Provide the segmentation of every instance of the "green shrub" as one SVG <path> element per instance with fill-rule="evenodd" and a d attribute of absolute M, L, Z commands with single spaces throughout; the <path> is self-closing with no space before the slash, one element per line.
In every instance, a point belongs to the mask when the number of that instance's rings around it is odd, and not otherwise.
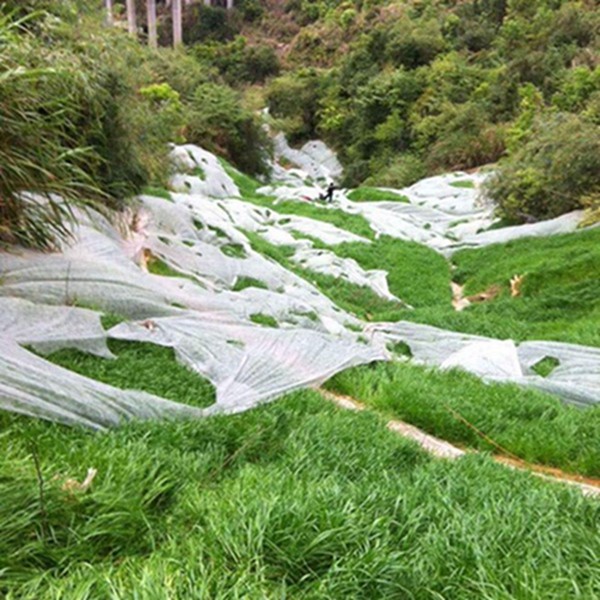
<path fill-rule="evenodd" d="M 472 102 L 456 107 L 454 116 L 442 127 L 439 139 L 431 146 L 428 162 L 432 169 L 454 169 L 469 168 L 488 163 L 495 162 L 501 157 L 505 149 L 503 127 L 489 123 L 483 110 L 477 105 Z"/>
<path fill-rule="evenodd" d="M 226 41 L 231 39 L 235 36 L 236 30 L 228 16 L 227 11 L 220 7 L 207 6 L 202 3 L 194 3 L 187 6 L 184 12 L 183 41 L 187 45 L 209 41 Z M 168 20 L 168 26 L 171 26 L 169 14 Z"/>
<path fill-rule="evenodd" d="M 187 134 L 187 139 L 209 150 L 226 156 L 240 169 L 252 174 L 264 174 L 268 172 L 267 154 L 268 144 L 267 137 L 256 117 L 250 112 L 242 108 L 240 98 L 237 93 L 227 86 L 213 83 L 204 83 L 197 88 L 191 108 Z"/>
<path fill-rule="evenodd" d="M 272 116 L 282 120 L 282 124 L 291 144 L 305 141 L 315 136 L 318 124 L 319 100 L 322 89 L 322 82 L 318 72 L 310 68 L 285 75 L 274 80 L 269 87 L 267 95 L 268 105 Z"/>
<path fill-rule="evenodd" d="M 80 133 L 77 123 L 84 118 L 85 103 L 81 102 L 85 91 L 93 104 L 99 92 L 98 79 L 87 81 L 82 77 L 39 55 L 39 48 L 33 36 L 20 29 L 20 23 L 12 21 L 0 13 L 0 44 L 5 46 L 0 58 L 0 120 L 2 131 L 0 138 L 0 241 L 20 243 L 41 248 L 53 247 L 57 237 L 67 236 L 66 222 L 70 216 L 69 202 L 79 203 L 103 195 L 89 172 L 98 166 L 101 158 L 92 149 L 79 147 Z M 44 197 L 45 203 L 23 196 L 24 192 L 34 192 Z M 63 198 L 66 204 L 56 200 L 55 193 Z M 91 87 L 85 90 L 86 82 Z"/>
<path fill-rule="evenodd" d="M 246 38 L 239 36 L 227 44 L 213 42 L 195 46 L 194 55 L 205 65 L 217 69 L 227 83 L 233 86 L 238 86 L 243 83 L 255 83 L 264 82 L 267 78 L 278 74 L 280 69 L 278 57 L 270 46 L 262 44 L 248 45 Z"/>
<path fill-rule="evenodd" d="M 581 207 L 583 198 L 600 191 L 600 127 L 577 116 L 562 113 L 537 120 L 529 141 L 511 155 L 504 163 L 496 176 L 489 181 L 488 192 L 497 203 L 503 216 L 514 222 L 521 222 L 526 220 L 551 218 Z"/>
<path fill-rule="evenodd" d="M 401 155 L 384 168 L 366 180 L 365 184 L 372 185 L 378 185 L 384 187 L 401 188 L 409 186 L 418 181 L 426 176 L 427 170 L 423 161 L 416 155 L 407 153 Z"/>

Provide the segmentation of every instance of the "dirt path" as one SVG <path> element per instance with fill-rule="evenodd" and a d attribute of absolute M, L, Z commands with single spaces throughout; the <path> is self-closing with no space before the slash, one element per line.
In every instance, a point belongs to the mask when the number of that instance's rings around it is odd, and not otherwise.
<path fill-rule="evenodd" d="M 556 483 L 571 485 L 578 488 L 584 495 L 593 497 L 600 498 L 600 480 L 563 472 L 559 469 L 528 463 L 520 459 L 501 455 L 493 455 L 493 459 L 498 463 L 509 468 L 525 471 L 543 479 Z M 445 441 L 428 434 L 414 426 L 399 420 L 390 420 L 387 424 L 387 428 L 401 436 L 416 442 L 427 452 L 436 458 L 454 460 L 459 458 L 468 453 L 476 453 L 476 450 L 464 450 Z M 347 410 L 360 411 L 370 410 L 368 407 L 353 398 L 323 390 L 319 390 L 324 398 Z"/>

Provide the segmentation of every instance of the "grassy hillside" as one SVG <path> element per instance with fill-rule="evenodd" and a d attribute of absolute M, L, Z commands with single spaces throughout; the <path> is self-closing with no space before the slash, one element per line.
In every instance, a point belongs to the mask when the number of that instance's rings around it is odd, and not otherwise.
<path fill-rule="evenodd" d="M 502 292 L 497 298 L 489 302 L 472 305 L 460 314 L 441 306 L 416 311 L 407 318 L 454 330 L 518 340 L 533 339 L 547 339 L 596 346 L 600 346 L 600 284 L 600 229 L 593 229 L 570 234 L 538 239 L 524 239 L 475 250 L 465 250 L 454 255 L 453 261 L 457 267 L 452 276 L 455 280 L 464 284 L 466 295 L 484 291 L 492 285 L 500 285 Z M 510 278 L 515 275 L 524 275 L 521 297 L 510 298 Z"/>
<path fill-rule="evenodd" d="M 583 599 L 600 594 L 598 519 L 599 504 L 584 501 L 578 492 L 557 487 L 495 465 L 485 458 L 471 457 L 452 464 L 431 461 L 411 444 L 396 437 L 374 416 L 340 411 L 308 391 L 279 402 L 238 416 L 183 423 L 137 424 L 103 435 L 3 415 L 0 460 L 1 529 L 0 544 L 0 593 L 19 598 L 180 598 L 192 596 L 199 598 L 386 598 L 400 595 L 417 598 L 526 597 L 547 598 L 568 597 L 575 588 Z M 81 478 L 90 465 L 99 470 L 91 492 L 63 491 L 66 478 Z M 40 463 L 41 480 L 37 479 L 32 452 Z"/>

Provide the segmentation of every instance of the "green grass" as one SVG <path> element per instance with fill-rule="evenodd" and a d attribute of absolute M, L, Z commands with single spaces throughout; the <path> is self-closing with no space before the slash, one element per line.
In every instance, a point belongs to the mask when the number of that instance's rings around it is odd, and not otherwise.
<path fill-rule="evenodd" d="M 171 267 L 161 259 L 156 257 L 152 257 L 147 264 L 148 272 L 157 275 L 171 277 L 183 277 L 186 276 Z"/>
<path fill-rule="evenodd" d="M 88 377 L 122 389 L 131 389 L 142 390 L 178 402 L 195 406 L 209 406 L 215 402 L 215 388 L 207 381 L 191 370 L 177 362 L 172 349 L 148 343 L 109 340 L 108 345 L 112 352 L 118 356 L 116 360 L 99 358 L 76 350 L 63 350 L 53 353 L 49 358 L 52 362 Z M 114 326 L 119 320 L 119 316 L 103 320 L 105 327 Z"/>
<path fill-rule="evenodd" d="M 222 160 L 223 166 L 239 188 L 242 199 L 255 204 L 272 209 L 275 213 L 284 214 L 292 214 L 307 217 L 326 222 L 369 239 L 374 239 L 374 233 L 366 219 L 359 215 L 348 214 L 339 209 L 328 209 L 317 205 L 309 201 L 283 201 L 276 203 L 274 198 L 259 194 L 257 191 L 263 184 L 238 171 Z"/>
<path fill-rule="evenodd" d="M 219 247 L 219 248 L 226 256 L 234 258 L 247 258 L 246 252 L 241 244 L 228 243 Z"/>
<path fill-rule="evenodd" d="M 286 268 L 313 284 L 339 307 L 367 321 L 380 321 L 399 320 L 407 311 L 402 304 L 382 298 L 368 287 L 355 285 L 346 280 L 304 269 L 292 262 L 291 257 L 294 253 L 294 248 L 287 246 L 276 246 L 266 241 L 256 233 L 244 231 L 254 250 L 276 261 Z"/>
<path fill-rule="evenodd" d="M 443 257 L 433 250 L 418 243 L 405 241 L 386 236 L 382 236 L 370 244 L 358 243 L 345 243 L 329 248 L 339 256 L 356 260 L 364 270 L 382 269 L 388 272 L 388 283 L 390 291 L 395 295 L 415 307 L 437 305 L 450 306 L 451 299 L 449 266 Z"/>
<path fill-rule="evenodd" d="M 164 188 L 158 187 L 144 187 L 141 194 L 155 197 L 159 197 L 167 200 L 172 201 L 172 199 L 170 191 Z"/>
<path fill-rule="evenodd" d="M 584 410 L 563 404 L 555 397 L 530 389 L 508 384 L 486 384 L 475 376 L 458 370 L 444 372 L 406 363 L 380 363 L 348 370 L 338 375 L 326 385 L 339 393 L 350 395 L 391 416 L 405 420 L 445 440 L 484 450 L 498 450 L 452 413 L 456 412 L 503 448 L 527 461 L 561 468 L 569 471 L 600 477 L 600 407 Z"/>
<path fill-rule="evenodd" d="M 474 189 L 475 185 L 473 181 L 471 180 L 460 180 L 449 183 L 451 186 L 457 188 L 470 189 Z"/>
<path fill-rule="evenodd" d="M 272 316 L 261 313 L 255 313 L 250 315 L 250 319 L 253 323 L 267 327 L 276 328 L 280 327 L 277 320 Z"/>
<path fill-rule="evenodd" d="M 262 289 L 268 289 L 268 286 L 264 282 L 254 278 L 250 277 L 243 276 L 237 278 L 236 282 L 232 289 L 235 293 L 251 287 Z"/>
<path fill-rule="evenodd" d="M 199 166 L 195 166 L 191 171 L 190 174 L 199 178 L 202 180 L 206 180 L 206 174 L 203 168 Z"/>
<path fill-rule="evenodd" d="M 550 375 L 554 369 L 560 365 L 560 361 L 554 357 L 544 357 L 532 367 L 531 366 L 532 370 L 542 377 L 546 377 Z"/>
<path fill-rule="evenodd" d="M 0 413 L 0 573 L 0 595 L 19 599 L 188 598 L 227 600 L 234 598 L 398 598 L 467 600 L 473 598 L 594 598 L 600 594 L 600 503 L 584 499 L 578 492 L 503 468 L 482 457 L 471 456 L 454 463 L 431 461 L 412 444 L 389 432 L 375 416 L 342 411 L 307 391 L 241 415 L 195 421 L 133 424 L 103 435 Z M 67 493 L 60 488 L 68 476 L 81 480 L 91 465 L 99 472 L 88 493 Z M 41 502 L 32 451 L 39 461 L 44 496 Z"/>
<path fill-rule="evenodd" d="M 408 198 L 401 194 L 386 190 L 370 187 L 360 187 L 351 191 L 347 196 L 351 200 L 357 202 L 402 202 L 406 203 L 409 202 Z"/>
<path fill-rule="evenodd" d="M 498 337 L 511 337 L 518 340 L 531 339 L 548 339 L 600 347 L 600 237 L 600 228 L 557 236 L 524 239 L 474 250 L 464 250 L 453 256 L 457 268 L 454 274 L 455 280 L 465 284 L 465 295 L 483 291 L 495 283 L 503 287 L 503 294 L 494 301 L 470 307 L 458 316 L 449 317 L 451 328 L 474 333 L 492 332 Z M 516 274 L 524 276 L 521 297 L 510 298 L 510 278 Z M 411 317 L 438 325 L 447 321 L 443 314 L 429 315 L 423 313 Z"/>

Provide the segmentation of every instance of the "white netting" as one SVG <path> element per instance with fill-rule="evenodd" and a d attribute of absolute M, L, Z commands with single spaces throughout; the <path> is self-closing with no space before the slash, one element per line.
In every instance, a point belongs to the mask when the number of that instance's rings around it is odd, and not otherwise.
<path fill-rule="evenodd" d="M 552 393 L 573 404 L 588 405 L 600 403 L 600 349 L 564 343 L 539 341 L 524 342 L 517 346 L 511 340 L 501 341 L 489 338 L 448 331 L 429 326 L 406 322 L 369 325 L 370 330 L 393 342 L 402 342 L 408 345 L 415 361 L 423 364 L 445 368 L 460 368 L 489 380 L 508 381 L 537 388 Z M 531 368 L 545 358 L 557 359 L 559 365 L 545 377 L 539 375 Z"/>
<path fill-rule="evenodd" d="M 405 322 L 367 326 L 366 336 L 353 333 L 364 326 L 300 276 L 252 250 L 244 231 L 254 232 L 273 244 L 292 246 L 289 259 L 307 272 L 324 273 L 371 289 L 384 298 L 398 300 L 389 291 L 386 272 L 364 270 L 354 260 L 337 257 L 332 251 L 317 248 L 305 235 L 331 246 L 344 242 L 370 243 L 365 239 L 327 223 L 255 206 L 239 199 L 239 190 L 217 157 L 193 146 L 175 147 L 172 157 L 188 174 L 175 177 L 173 183 L 182 193 L 172 193 L 172 201 L 143 195 L 140 210 L 125 212 L 115 226 L 94 212 L 79 214 L 72 241 L 59 253 L 46 254 L 18 249 L 0 253 L 0 408 L 68 423 L 104 428 L 132 418 L 199 417 L 216 412 L 238 412 L 302 386 L 317 385 L 343 368 L 387 358 L 386 343 L 405 341 L 418 362 L 444 368 L 462 368 L 490 380 L 511 381 L 548 391 L 574 403 L 585 405 L 600 402 L 600 349 L 548 342 L 513 343 L 457 333 Z M 476 233 L 493 222 L 492 210 L 477 197 L 482 176 L 457 174 L 427 179 L 402 191 L 410 202 L 351 203 L 341 191 L 333 205 L 350 213 L 364 215 L 376 232 L 417 241 L 447 253 L 464 246 L 475 246 L 530 235 L 546 235 L 573 230 L 580 215 L 574 213 L 546 223 Z M 63 348 L 75 348 L 112 360 L 100 321 L 100 312 L 119 314 L 132 320 L 114 327 L 108 335 L 120 339 L 145 341 L 174 348 L 177 358 L 216 385 L 216 404 L 206 409 L 188 407 L 140 392 L 117 389 L 69 372 L 24 349 L 25 345 L 42 354 Z M 321 145 L 311 144 L 302 151 L 313 177 L 331 177 L 338 167 Z M 315 196 L 320 189 L 302 187 L 308 173 L 298 170 L 290 177 L 302 185 L 272 188 L 281 199 L 302 198 L 303 191 Z M 559 364 L 545 379 L 531 368 L 547 356 Z M 154 275 L 145 269 L 155 270 L 162 260 L 162 272 L 179 276 Z M 277 328 L 259 326 L 272 318 Z"/>

